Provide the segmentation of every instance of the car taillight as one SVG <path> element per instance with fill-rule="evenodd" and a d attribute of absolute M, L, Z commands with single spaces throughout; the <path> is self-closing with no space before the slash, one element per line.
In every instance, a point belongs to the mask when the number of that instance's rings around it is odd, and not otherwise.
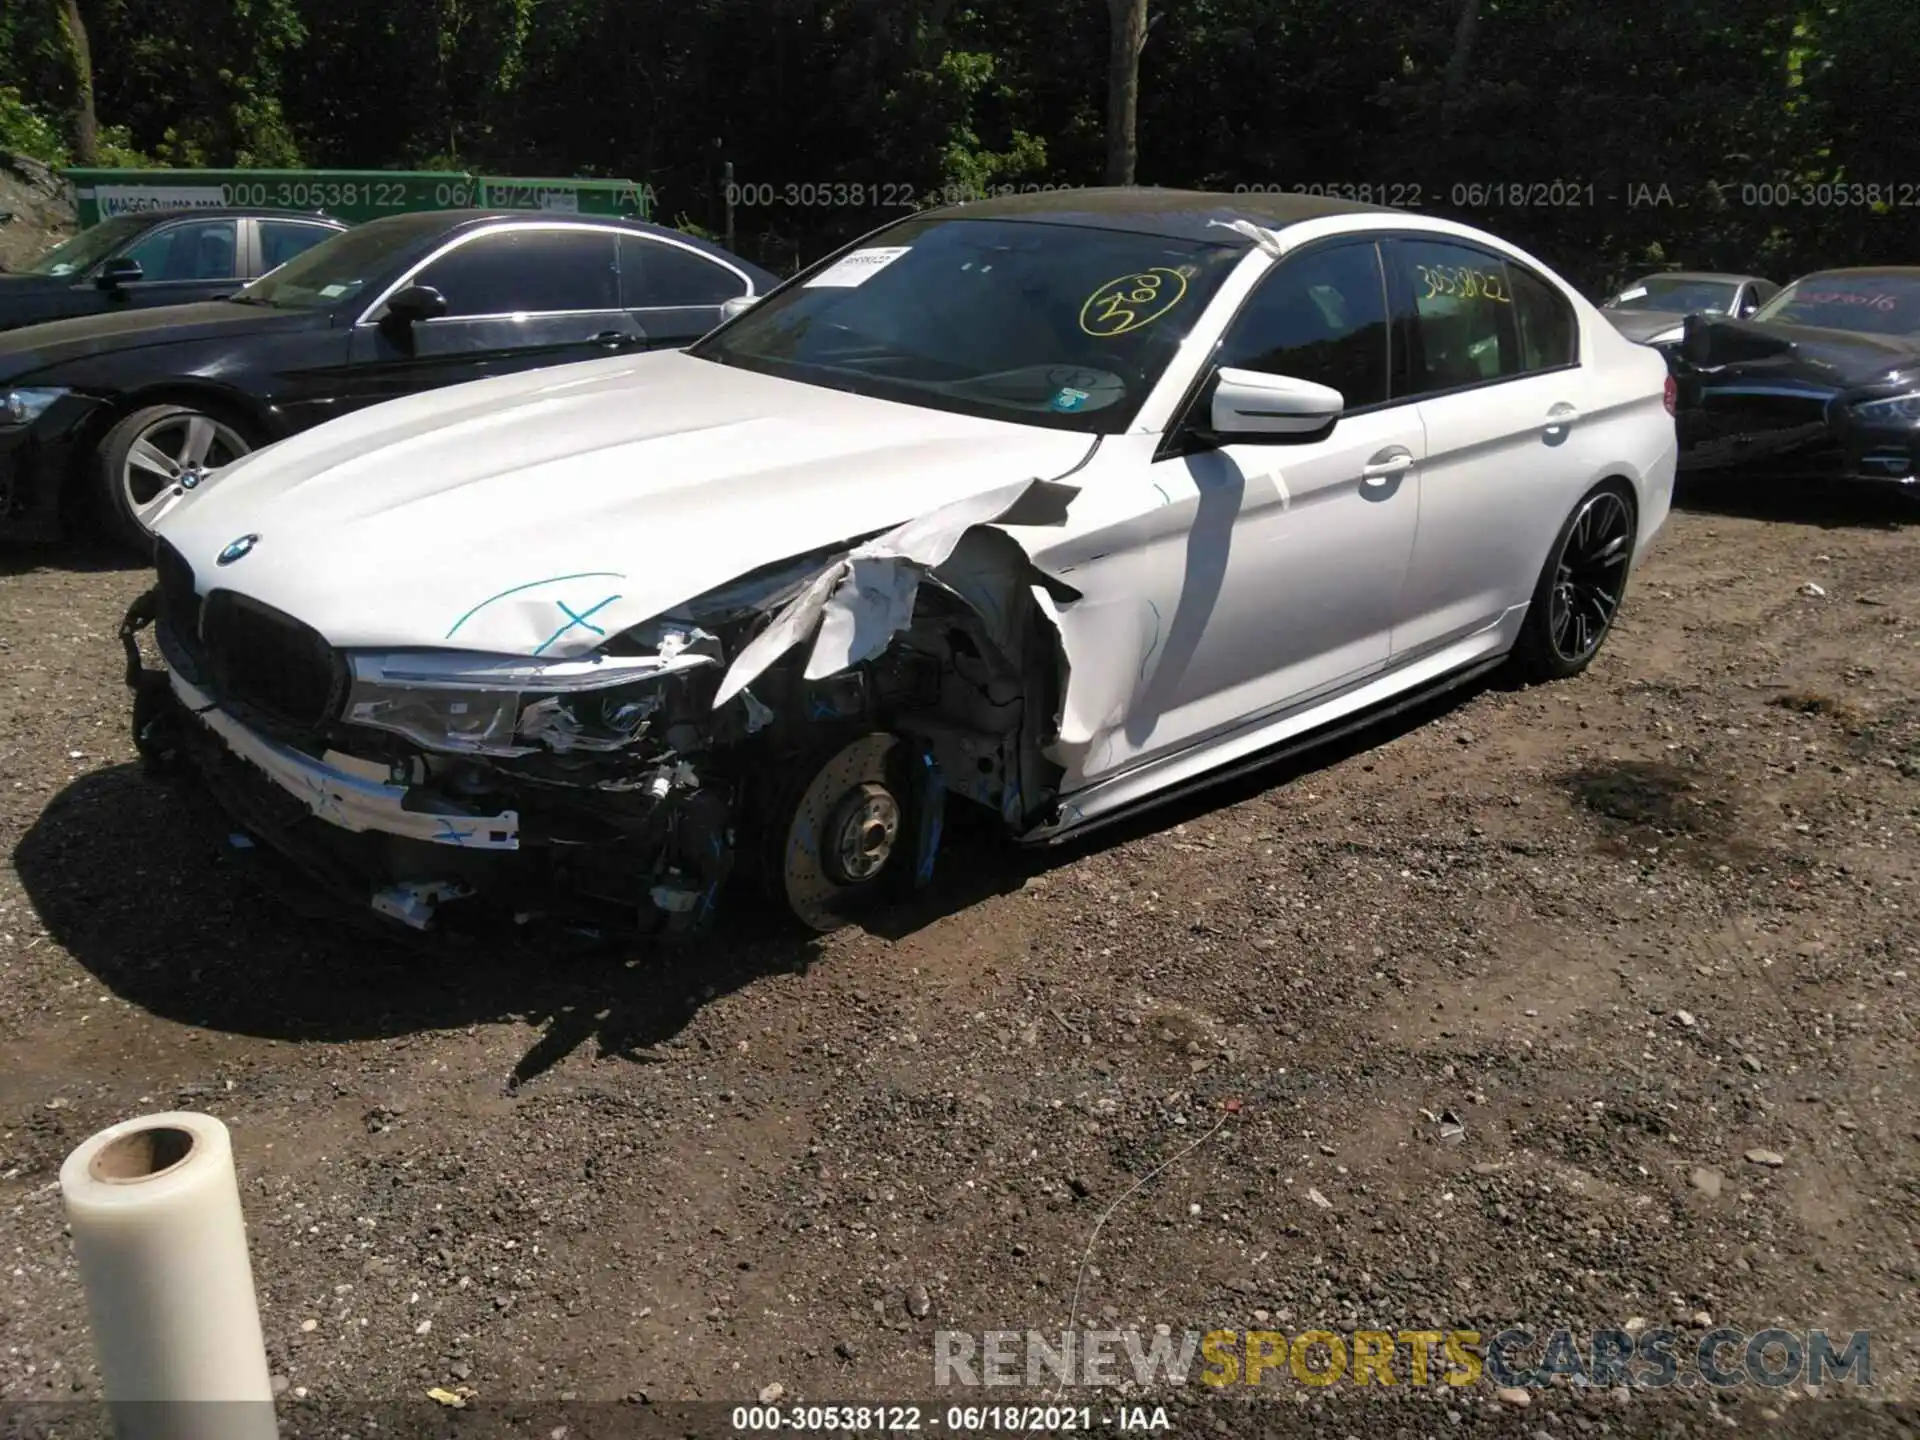
<path fill-rule="evenodd" d="M 1670 374 L 1665 380 L 1663 396 L 1663 401 L 1667 412 L 1670 416 L 1677 414 L 1677 385 L 1675 380 Z"/>

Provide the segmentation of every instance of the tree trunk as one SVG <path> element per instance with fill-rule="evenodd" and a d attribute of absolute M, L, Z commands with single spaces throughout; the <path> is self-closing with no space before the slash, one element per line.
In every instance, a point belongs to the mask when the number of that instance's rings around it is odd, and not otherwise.
<path fill-rule="evenodd" d="M 1134 185 L 1137 154 L 1136 132 L 1139 89 L 1139 61 L 1147 26 L 1147 0 L 1108 0 L 1111 23 L 1111 38 L 1107 128 L 1107 185 Z"/>
<path fill-rule="evenodd" d="M 1451 53 L 1445 72 L 1445 99 L 1450 103 L 1457 103 L 1465 86 L 1474 39 L 1477 31 L 1479 0 L 1462 0 Z"/>
<path fill-rule="evenodd" d="M 83 166 L 92 166 L 98 163 L 98 131 L 89 40 L 78 0 L 62 0 L 62 19 L 75 81 L 75 102 L 72 120 L 72 149 L 76 163 Z"/>

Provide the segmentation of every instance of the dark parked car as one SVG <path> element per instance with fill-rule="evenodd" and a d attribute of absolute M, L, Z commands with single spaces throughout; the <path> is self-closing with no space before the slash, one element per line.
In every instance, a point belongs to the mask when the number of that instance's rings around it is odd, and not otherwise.
<path fill-rule="evenodd" d="M 1681 343 L 1668 358 L 1676 379 L 1682 470 L 1701 471 L 1738 465 L 1757 476 L 1859 480 L 1899 486 L 1913 494 L 1920 483 L 1920 266 L 1824 271 L 1797 279 L 1748 321 L 1702 316 L 1689 317 Z"/>
<path fill-rule="evenodd" d="M 444 210 L 383 217 L 338 234 L 225 300 L 56 322 L 0 334 L 0 537 L 43 538 L 63 532 L 78 506 L 93 505 L 115 538 L 145 548 L 153 518 L 208 473 L 273 440 L 363 406 L 432 388 L 632 349 L 682 347 L 718 323 L 729 301 L 749 301 L 777 284 L 773 276 L 709 243 L 637 220 Z"/>
<path fill-rule="evenodd" d="M 202 208 L 145 212 L 110 218 L 53 247 L 19 271 L 0 272 L 0 331 L 58 319 L 219 298 L 349 227 L 344 222 L 310 213 L 271 210 Z"/>
<path fill-rule="evenodd" d="M 1694 313 L 1749 318 L 1780 289 L 1774 283 L 1756 276 L 1718 273 L 1673 271 L 1643 277 L 1603 302 L 1602 309 L 1627 338 L 1662 348 L 1678 341 L 1686 316 Z"/>

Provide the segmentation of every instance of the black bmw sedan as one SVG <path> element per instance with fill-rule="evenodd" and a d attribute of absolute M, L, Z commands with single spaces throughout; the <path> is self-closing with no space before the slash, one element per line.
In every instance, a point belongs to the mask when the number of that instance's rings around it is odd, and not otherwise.
<path fill-rule="evenodd" d="M 1747 321 L 1697 315 L 1687 318 L 1684 338 L 1668 358 L 1676 380 L 1682 471 L 1740 469 L 1745 476 L 1874 482 L 1920 495 L 1920 266 L 1828 270 L 1797 279 Z"/>
<path fill-rule="evenodd" d="M 0 330 L 59 319 L 219 298 L 349 227 L 344 222 L 317 214 L 261 209 L 196 208 L 146 211 L 109 218 L 52 247 L 17 270 L 0 272 Z"/>
<path fill-rule="evenodd" d="M 0 538 L 53 538 L 91 511 L 113 537 L 143 553 L 150 548 L 150 518 L 207 474 L 258 447 L 353 409 L 435 387 L 634 349 L 682 347 L 718 323 L 730 301 L 752 300 L 777 284 L 773 276 L 694 236 L 637 221 L 521 212 L 441 211 L 372 220 L 319 244 L 226 299 L 36 325 L 0 334 Z"/>

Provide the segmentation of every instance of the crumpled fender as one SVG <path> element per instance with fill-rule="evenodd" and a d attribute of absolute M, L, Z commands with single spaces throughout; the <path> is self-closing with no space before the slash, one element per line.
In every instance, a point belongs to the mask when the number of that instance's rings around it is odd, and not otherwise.
<path fill-rule="evenodd" d="M 741 692 L 783 656 L 811 637 L 813 642 L 803 675 L 810 680 L 822 679 L 881 654 L 897 632 L 910 625 L 920 584 L 951 557 L 966 534 L 982 527 L 1029 527 L 1065 525 L 1068 507 L 1080 487 L 1037 479 L 1005 486 L 934 509 L 860 545 L 821 570 L 736 657 L 713 698 L 716 709 Z"/>

